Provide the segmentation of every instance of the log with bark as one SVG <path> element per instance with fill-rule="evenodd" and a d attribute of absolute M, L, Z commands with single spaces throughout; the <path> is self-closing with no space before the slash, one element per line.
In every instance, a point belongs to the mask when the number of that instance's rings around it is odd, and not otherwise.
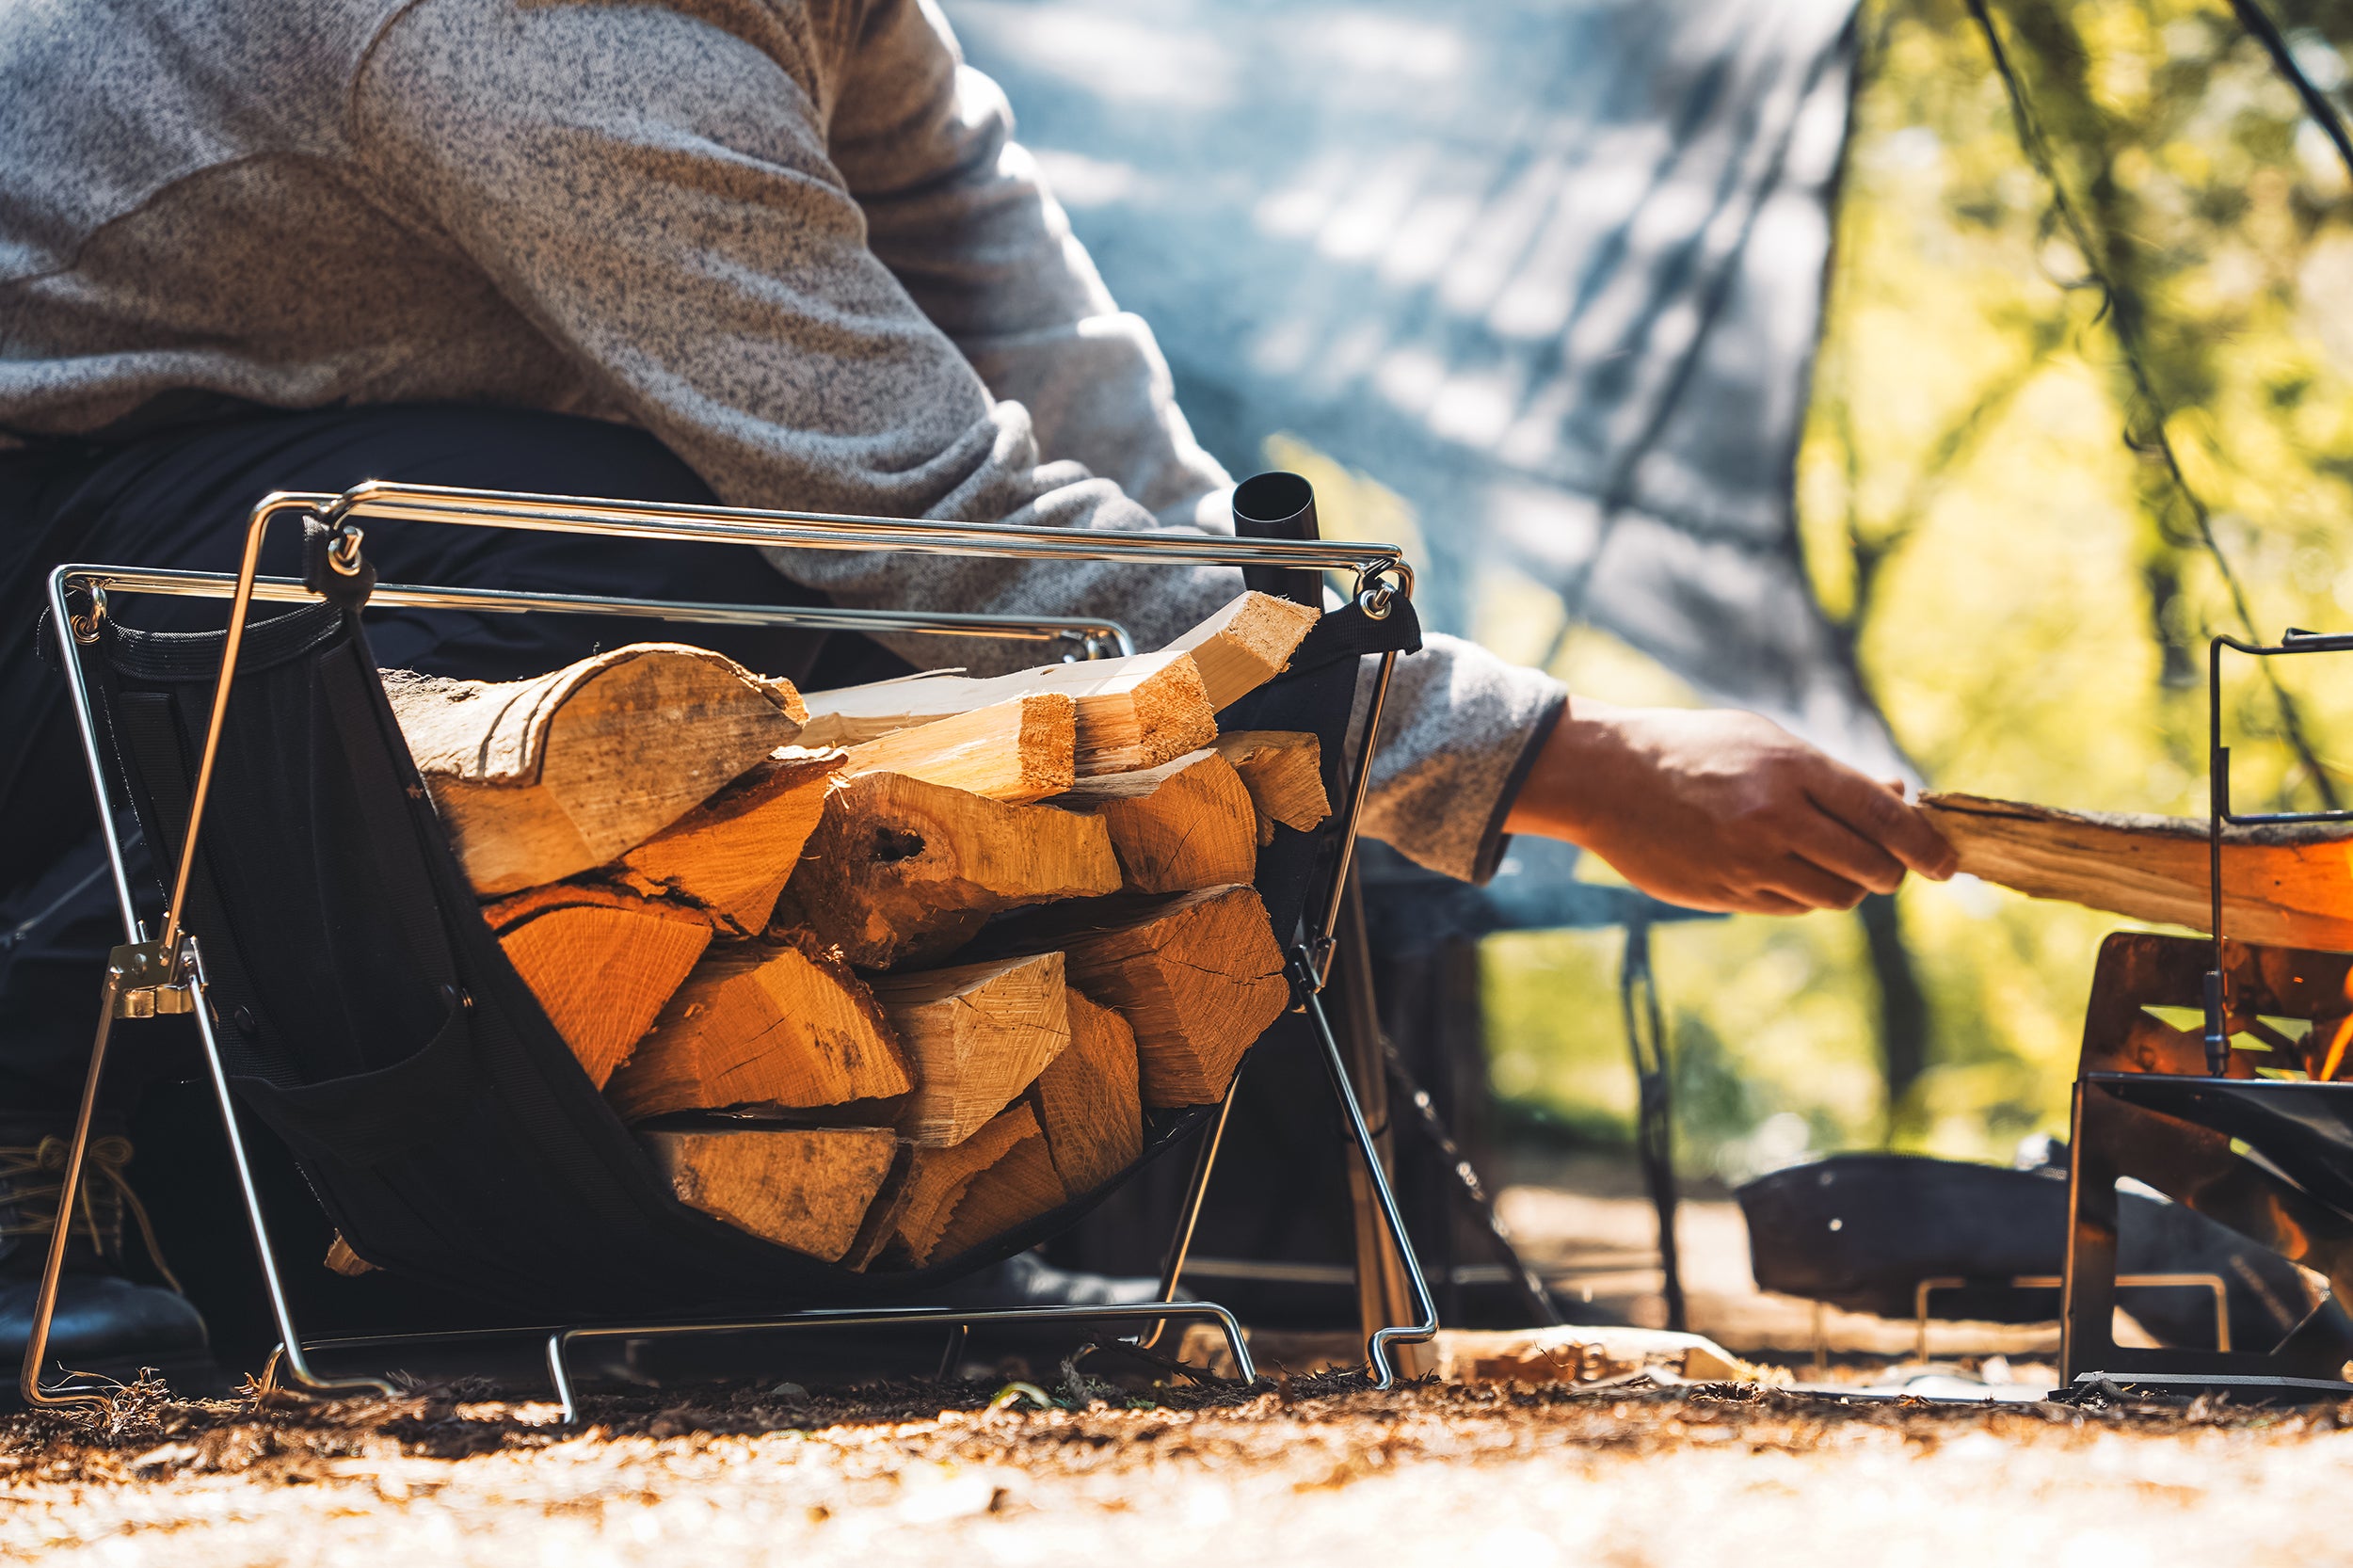
<path fill-rule="evenodd" d="M 1156 767 L 1084 779 L 1055 803 L 1099 818 L 1106 826 L 1128 888 L 1145 893 L 1167 893 L 1250 882 L 1256 872 L 1257 819 L 1252 797 L 1233 765 L 1216 751 L 1205 748 Z"/>
<path fill-rule="evenodd" d="M 672 1112 L 750 1104 L 808 1108 L 900 1096 L 914 1087 L 905 1059 L 885 1012 L 839 956 L 807 938 L 728 943 L 699 963 L 606 1086 L 607 1098 L 625 1118 L 633 1120 Z"/>
<path fill-rule="evenodd" d="M 867 1214 L 898 1159 L 899 1141 L 888 1128 L 762 1128 L 721 1130 L 650 1130 L 640 1134 L 641 1143 L 680 1201 L 751 1234 L 827 1262 L 841 1260 L 858 1238 Z"/>
<path fill-rule="evenodd" d="M 1128 895 L 1044 906 L 1009 917 L 977 946 L 995 952 L 1063 951 L 1070 984 L 1121 1014 L 1135 1033 L 1140 1060 L 1141 1098 L 1147 1107 L 1171 1107 L 1212 1103 L 1222 1098 L 1245 1050 L 1289 1004 L 1291 991 L 1267 911 L 1253 888 L 1230 887 L 1153 897 Z"/>
<path fill-rule="evenodd" d="M 1071 1034 L 1062 953 L 1049 952 L 923 972 L 897 972 L 874 979 L 872 989 L 904 1052 L 915 1084 L 896 1123 L 904 1138 L 923 1148 L 960 1144 L 1014 1101 L 1069 1044 Z"/>
<path fill-rule="evenodd" d="M 1120 887 L 1120 871 L 1104 821 L 1043 806 L 1015 806 L 896 774 L 881 773 L 852 778 L 834 790 L 790 885 L 790 918 L 799 920 L 857 967 L 877 968 L 936 961 L 968 941 L 993 913 L 1025 904 L 1107 893 Z"/>
<path fill-rule="evenodd" d="M 527 891 L 485 906 L 483 913 L 507 958 L 593 1082 L 602 1087 L 686 979 L 712 939 L 711 922 L 691 907 L 608 887 L 559 884 Z"/>
<path fill-rule="evenodd" d="M 1045 666 L 998 678 L 973 679 L 947 673 L 805 695 L 808 714 L 802 744 L 855 746 L 904 729 L 1041 693 L 1065 693 L 1075 703 L 1075 773 L 1081 777 L 1158 765 L 1213 741 L 1216 712 L 1279 672 L 1316 617 L 1316 612 L 1270 596 L 1249 592 L 1164 650 L 1122 658 Z"/>
<path fill-rule="evenodd" d="M 1955 846 L 1961 871 L 2038 898 L 2069 902 L 2137 919 L 2208 931 L 2212 925 L 2207 823 L 2203 819 L 2072 812 L 1958 793 L 1929 793 L 1921 801 L 1932 824 Z M 2257 943 L 2353 952 L 2353 837 L 2342 824 L 2227 827 L 2222 853 L 2225 934 Z"/>
<path fill-rule="evenodd" d="M 1272 844 L 1275 824 L 1305 832 L 1317 827 L 1332 814 L 1322 777 L 1320 739 L 1312 732 L 1251 730 L 1222 733 L 1212 747 L 1234 766 L 1250 796 L 1257 817 L 1258 843 Z"/>
<path fill-rule="evenodd" d="M 762 680 L 722 655 L 678 644 L 639 644 L 618 648 L 532 680 L 493 684 L 384 671 L 391 704 L 466 874 L 478 894 L 497 895 L 553 882 L 611 861 L 687 813 L 776 747 L 794 742 L 806 711 L 789 682 Z"/>

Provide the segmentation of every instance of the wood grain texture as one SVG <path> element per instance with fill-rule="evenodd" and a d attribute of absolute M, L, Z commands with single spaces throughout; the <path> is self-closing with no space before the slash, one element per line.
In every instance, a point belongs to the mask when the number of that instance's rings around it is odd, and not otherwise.
<path fill-rule="evenodd" d="M 1261 593 L 1247 591 L 1198 626 L 1171 642 L 1165 650 L 1191 654 L 1214 709 L 1220 711 L 1286 670 L 1291 654 L 1321 616 L 1317 608 Z"/>
<path fill-rule="evenodd" d="M 1069 1044 L 1070 1029 L 1062 954 L 1047 953 L 921 972 L 901 972 L 875 978 L 872 990 L 905 1053 L 915 1086 L 896 1122 L 903 1136 L 919 1146 L 936 1147 L 961 1144 L 1019 1096 Z"/>
<path fill-rule="evenodd" d="M 839 1261 L 857 1238 L 866 1214 L 891 1170 L 899 1144 L 888 1128 L 824 1128 L 648 1131 L 639 1140 L 680 1201 L 750 1234 L 824 1261 Z"/>
<path fill-rule="evenodd" d="M 752 1104 L 813 1107 L 904 1095 L 913 1081 L 888 1021 L 865 987 L 840 959 L 811 941 L 755 941 L 727 945 L 698 965 L 606 1088 L 607 1098 L 623 1116 L 632 1120 L 675 1111 Z"/>
<path fill-rule="evenodd" d="M 1067 1193 L 1086 1193 L 1123 1172 L 1142 1155 L 1143 1140 L 1138 1049 L 1133 1031 L 1115 1010 L 1098 1005 L 1075 989 L 1066 996 L 1072 1041 L 1041 1073 L 1029 1093 L 1056 1174 Z"/>
<path fill-rule="evenodd" d="M 1153 897 L 1124 894 L 1098 900 L 1048 905 L 1009 918 L 976 946 L 989 952 L 1064 951 L 1069 983 L 1094 1000 L 1121 1013 L 1135 1033 L 1139 1050 L 1143 1102 L 1156 1108 L 1212 1103 L 1222 1097 L 1244 1051 L 1289 1003 L 1289 985 L 1265 908 L 1253 888 L 1235 887 Z"/>
<path fill-rule="evenodd" d="M 485 906 L 483 913 L 507 958 L 595 1085 L 602 1087 L 648 1029 L 702 956 L 712 936 L 711 923 L 697 912 L 673 903 L 606 887 L 560 884 L 536 888 Z"/>
<path fill-rule="evenodd" d="M 1068 1196 L 1052 1162 L 1046 1139 L 1036 1130 L 1015 1138 L 999 1157 L 967 1182 L 952 1206 L 928 1260 L 937 1263 L 956 1257 L 1063 1204 Z"/>
<path fill-rule="evenodd" d="M 529 680 L 490 684 L 385 671 L 386 692 L 463 869 L 478 894 L 497 895 L 562 879 L 612 860 L 671 824 L 776 747 L 795 741 L 805 711 L 789 682 L 762 680 L 719 654 L 680 645 L 648 643 L 615 649 Z"/>
<path fill-rule="evenodd" d="M 639 892 L 681 898 L 703 908 L 738 936 L 763 932 L 778 897 L 820 820 L 834 779 L 843 764 L 842 753 L 801 753 L 788 747 L 782 756 L 762 760 L 677 822 L 624 855 L 610 875 Z"/>
<path fill-rule="evenodd" d="M 1257 816 L 1258 843 L 1271 844 L 1274 824 L 1307 832 L 1327 820 L 1332 810 L 1322 776 L 1320 738 L 1312 732 L 1252 730 L 1221 734 L 1211 748 L 1233 764 L 1251 798 Z"/>
<path fill-rule="evenodd" d="M 1150 769 L 1084 780 L 1055 803 L 1098 816 L 1108 828 L 1127 887 L 1144 893 L 1166 893 L 1250 882 L 1255 875 L 1258 821 L 1251 796 L 1232 764 L 1214 750 L 1204 749 Z"/>
<path fill-rule="evenodd" d="M 937 961 L 969 939 L 992 913 L 1024 904 L 1112 892 L 1122 881 L 1108 825 L 1097 818 L 1041 806 L 1015 806 L 896 774 L 869 774 L 836 787 L 790 883 L 792 913 L 856 967 L 877 968 Z"/>
<path fill-rule="evenodd" d="M 989 1122 L 958 1145 L 916 1149 L 905 1178 L 894 1240 L 916 1267 L 929 1263 L 967 1185 L 1021 1141 L 1041 1138 L 1034 1113 L 1023 1103 Z"/>
<path fill-rule="evenodd" d="M 1930 793 L 1921 799 L 1930 820 L 1959 853 L 1960 870 L 2032 896 L 2069 902 L 2137 919 L 2205 931 L 2212 925 L 2207 824 L 2201 819 L 2078 813 L 1962 794 Z M 2353 951 L 2353 838 L 2339 824 L 2228 829 L 2222 850 L 2225 934 L 2253 942 L 2343 952 Z"/>
<path fill-rule="evenodd" d="M 1066 692 L 1037 692 L 889 733 L 851 747 L 846 773 L 893 773 L 1016 804 L 1036 801 L 1068 789 L 1076 778 L 1077 701 Z"/>

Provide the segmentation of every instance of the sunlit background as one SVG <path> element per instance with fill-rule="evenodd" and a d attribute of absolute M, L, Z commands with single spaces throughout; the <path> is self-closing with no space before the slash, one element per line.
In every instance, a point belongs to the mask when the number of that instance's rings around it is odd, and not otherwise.
<path fill-rule="evenodd" d="M 1654 0 L 1270 7 L 1227 0 L 947 0 L 970 58 L 1005 84 L 1031 144 L 1120 301 L 1154 323 L 1196 429 L 1230 468 L 1292 467 L 1317 481 L 1326 532 L 1404 541 L 1425 569 L 1424 616 L 1610 700 L 1754 706 L 1864 764 L 1942 787 L 2073 807 L 2189 814 L 2203 809 L 2206 637 L 2353 625 L 2353 206 L 2340 156 L 2227 4 L 2168 0 L 1996 0 L 1982 18 L 1956 0 Z M 1913 886 L 1860 913 L 1661 927 L 1653 939 L 1675 1059 L 1680 1163 L 1692 1180 L 1736 1179 L 1815 1151 L 1879 1145 L 1992 1159 L 2063 1120 L 2094 947 L 2115 919 L 1967 883 Z M 1482 947 L 1488 1064 L 1513 1129 L 1568 1147 L 1623 1144 L 1636 1094 L 1619 1025 L 1614 932 L 1497 935 Z M 2242 670 L 2227 700 L 2241 802 L 2322 799 L 2353 752 L 2353 669 L 2311 659 L 2291 669 L 2297 734 L 2278 695 Z M 2353 5 L 2275 5 L 2305 77 L 2342 98 Z M 1985 28 L 2013 67 L 2022 122 Z"/>

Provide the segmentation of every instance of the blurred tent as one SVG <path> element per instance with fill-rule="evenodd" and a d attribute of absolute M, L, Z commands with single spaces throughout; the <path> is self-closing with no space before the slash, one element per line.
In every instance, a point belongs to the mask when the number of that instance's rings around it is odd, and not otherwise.
<path fill-rule="evenodd" d="M 1903 763 L 1814 597 L 1801 555 L 1792 500 L 1854 63 L 1853 0 L 1502 0 L 1444 8 L 1392 0 L 1291 7 L 1227 0 L 946 0 L 969 59 L 1005 86 L 1030 145 L 1122 305 L 1154 324 L 1201 440 L 1238 472 L 1257 469 L 1263 438 L 1286 430 L 1400 493 L 1419 517 L 1425 620 L 1464 632 L 1504 573 L 1558 596 L 1561 627 L 1586 622 L 1616 634 L 1712 697 L 1769 713 L 1834 752 L 1883 775 Z"/>

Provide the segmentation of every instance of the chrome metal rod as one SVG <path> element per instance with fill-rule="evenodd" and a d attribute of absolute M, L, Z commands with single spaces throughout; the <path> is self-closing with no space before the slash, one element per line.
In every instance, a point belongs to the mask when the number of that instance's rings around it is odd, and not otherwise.
<path fill-rule="evenodd" d="M 1070 640 L 1131 655 L 1136 649 L 1130 633 L 1118 622 L 1103 618 L 1028 616 L 662 600 L 544 592 L 380 584 L 370 594 L 369 608 L 419 608 L 509 613 L 590 614 L 708 624 L 780 625 L 820 630 L 968 636 L 1021 641 Z M 95 586 L 113 591 L 185 598 L 230 598 L 237 579 L 234 574 L 75 565 L 64 568 L 69 588 Z M 319 597 L 296 578 L 256 577 L 253 601 L 316 603 Z"/>
<path fill-rule="evenodd" d="M 125 977 L 120 964 L 110 963 L 102 990 L 101 1012 L 66 1164 L 62 1175 L 56 1211 L 20 1372 L 19 1393 L 28 1406 L 45 1408 L 103 1407 L 108 1400 L 96 1390 L 70 1389 L 55 1393 L 44 1392 L 40 1384 L 71 1233 L 84 1160 L 101 1084 L 112 1023 Z"/>
<path fill-rule="evenodd" d="M 1391 577 L 1410 598 L 1414 572 L 1397 546 L 1357 541 L 1238 540 L 1233 536 L 1165 530 L 1126 532 L 899 519 L 648 503 L 371 482 L 335 497 L 322 497 L 318 514 L 329 525 L 362 518 L 617 535 L 639 537 L 839 551 L 872 551 L 1034 559 L 1090 559 L 1144 564 L 1258 565 L 1355 572 L 1364 586 L 1373 578 Z"/>
<path fill-rule="evenodd" d="M 1434 1336 L 1439 1326 L 1438 1314 L 1357 1097 L 1351 1083 L 1346 1064 L 1317 993 L 1306 992 L 1304 1002 L 1324 1051 L 1328 1072 L 1343 1106 L 1353 1141 L 1361 1153 L 1388 1234 L 1407 1279 L 1418 1320 L 1411 1326 L 1391 1325 L 1378 1329 L 1368 1338 L 1368 1363 L 1379 1388 L 1393 1387 L 1397 1378 L 1386 1351 L 1390 1344 L 1425 1342 Z M 1307 964 L 1309 955 L 1303 950 L 1293 955 L 1296 963 Z"/>
<path fill-rule="evenodd" d="M 1219 1153 L 1240 1080 L 1239 1073 L 1229 1083 L 1199 1150 L 1161 1271 L 1160 1301 L 1174 1304 Z M 1156 1320 L 1149 1333 L 1135 1339 L 1136 1348 L 1146 1350 L 1156 1347 L 1165 1333 L 1167 1320 Z"/>
<path fill-rule="evenodd" d="M 80 661 L 81 648 L 74 634 L 67 602 L 67 578 L 74 568 L 61 566 L 50 573 L 48 587 L 50 613 L 68 684 L 122 921 L 125 945 L 136 945 L 145 939 L 131 889 L 112 802 L 102 762 L 88 684 Z"/>
<path fill-rule="evenodd" d="M 1367 795 L 1370 768 L 1398 653 L 1393 650 L 1383 653 L 1350 786 L 1347 809 L 1332 881 L 1332 891 L 1311 953 L 1320 961 L 1309 966 L 1320 986 L 1328 974 L 1329 957 L 1345 904 L 1351 867 Z"/>
<path fill-rule="evenodd" d="M 374 1392 L 390 1399 L 396 1391 L 389 1382 L 370 1377 L 344 1380 L 324 1379 L 310 1368 L 292 1317 L 216 1035 L 200 952 L 194 936 L 185 938 L 187 982 L 194 989 L 193 1011 L 274 1318 L 282 1343 L 287 1369 L 297 1383 L 314 1392 Z"/>
<path fill-rule="evenodd" d="M 657 1338 L 718 1334 L 821 1329 L 944 1326 L 967 1330 L 979 1325 L 1052 1322 L 1120 1322 L 1164 1311 L 1167 1317 L 1207 1319 L 1220 1324 L 1241 1382 L 1255 1382 L 1257 1375 L 1238 1320 L 1228 1309 L 1209 1302 L 1176 1305 L 1061 1306 L 959 1311 L 949 1308 L 913 1308 L 831 1312 L 697 1322 L 579 1326 L 548 1331 L 545 1348 L 552 1381 L 567 1426 L 577 1421 L 577 1405 L 565 1354 L 575 1340 L 600 1338 Z"/>

